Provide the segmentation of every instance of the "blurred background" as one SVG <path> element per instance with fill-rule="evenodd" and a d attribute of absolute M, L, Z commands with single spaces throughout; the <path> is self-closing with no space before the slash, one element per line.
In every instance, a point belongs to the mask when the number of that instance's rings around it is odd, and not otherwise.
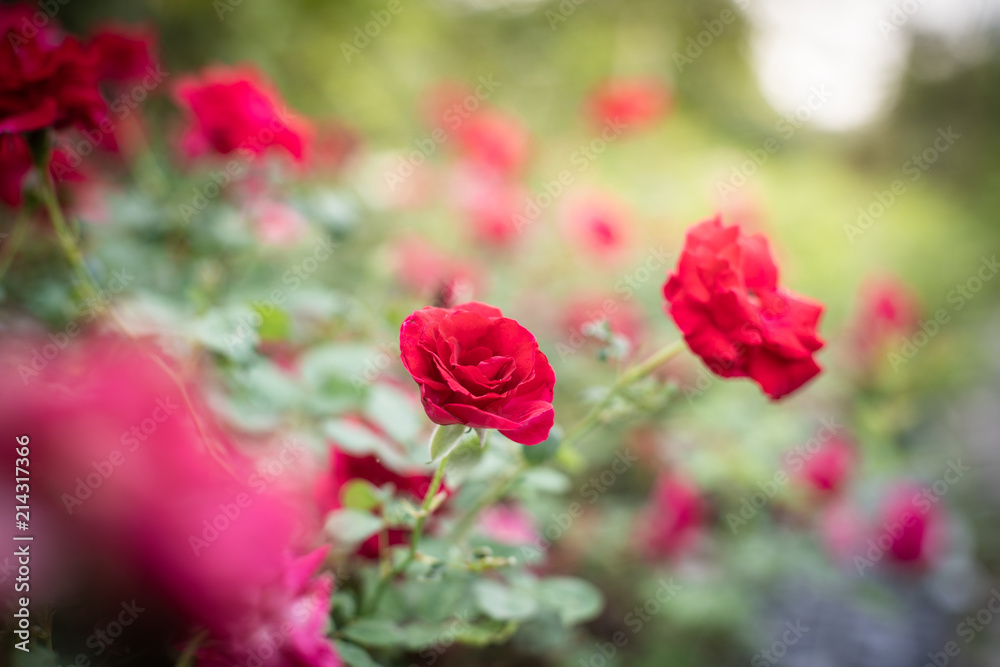
<path fill-rule="evenodd" d="M 137 163 L 134 187 L 108 187 L 97 203 L 78 192 L 76 206 L 104 263 L 136 273 L 123 312 L 163 328 L 189 319 L 199 343 L 221 355 L 231 393 L 216 406 L 233 424 L 251 431 L 274 427 L 291 401 L 272 375 L 231 370 L 249 362 L 243 343 L 278 359 L 305 340 L 337 343 L 345 378 L 398 373 L 398 323 L 416 307 L 476 299 L 499 306 L 535 334 L 555 367 L 557 420 L 566 425 L 585 412 L 588 392 L 613 380 L 616 370 L 679 336 L 663 310 L 661 289 L 689 226 L 714 215 L 769 237 L 785 286 L 824 303 L 822 376 L 788 400 L 771 404 L 747 381 L 722 381 L 688 357 L 669 366 L 670 396 L 649 389 L 642 413 L 589 437 L 570 462 L 563 495 L 522 498 L 539 532 L 558 525 L 571 502 L 584 510 L 547 550 L 545 569 L 593 581 L 606 599 L 603 612 L 570 634 L 527 622 L 505 645 L 406 655 L 389 665 L 768 665 L 905 667 L 1000 664 L 1000 539 L 1000 318 L 996 255 L 1000 244 L 1000 3 L 995 0 L 706 0 L 150 1 L 111 0 L 60 5 L 57 19 L 80 35 L 105 22 L 145 23 L 156 30 L 165 83 L 144 102 L 152 154 Z M 187 220 L 207 172 L 163 186 L 162 173 L 177 163 L 178 110 L 168 89 L 178 78 L 211 64 L 252 63 L 266 74 L 292 109 L 316 126 L 318 167 L 299 183 L 272 173 L 267 187 L 336 242 L 335 258 L 291 288 L 290 321 L 266 317 L 256 336 L 234 344 L 223 332 L 314 250 L 281 242 L 297 225 L 288 211 L 264 213 L 231 200 Z M 6 298 L 56 327 L 65 309 L 43 250 L 29 245 L 25 280 L 4 285 Z M 343 387 L 330 404 L 346 412 L 354 395 Z M 166 218 L 190 222 L 184 239 Z M 918 518 L 899 528 L 915 505 Z"/>

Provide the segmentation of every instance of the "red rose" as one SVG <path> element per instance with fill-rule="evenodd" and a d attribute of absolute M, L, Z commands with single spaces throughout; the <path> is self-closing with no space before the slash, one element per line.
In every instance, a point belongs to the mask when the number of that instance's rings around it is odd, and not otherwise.
<path fill-rule="evenodd" d="M 503 317 L 499 309 L 477 302 L 471 302 L 448 309 L 428 307 L 413 313 L 402 325 L 400 339 L 402 362 L 420 387 L 423 406 L 430 420 L 440 425 L 461 424 L 476 428 L 498 429 L 507 438 L 524 445 L 538 444 L 546 439 L 554 422 L 552 403 L 555 375 L 545 355 L 541 352 L 533 335 L 514 320 Z"/>
<path fill-rule="evenodd" d="M 215 67 L 205 70 L 200 77 L 188 77 L 178 82 L 174 90 L 176 99 L 186 112 L 189 124 L 181 140 L 181 147 L 187 156 L 196 157 L 212 152 L 227 155 L 237 150 L 256 156 L 273 146 L 281 147 L 300 162 L 304 160 L 305 146 L 310 130 L 302 120 L 294 118 L 285 107 L 280 97 L 256 71 L 249 67 L 233 68 Z"/>
<path fill-rule="evenodd" d="M 744 236 L 738 226 L 725 227 L 718 216 L 689 229 L 676 271 L 669 278 L 663 289 L 671 315 L 692 351 L 700 357 L 712 371 L 723 377 L 750 377 L 773 399 L 778 399 L 797 389 L 819 373 L 821 369 L 811 355 L 824 345 L 815 330 L 823 310 L 822 305 L 779 288 L 778 273 L 764 235 Z"/>
<path fill-rule="evenodd" d="M 147 71 L 155 66 L 155 38 L 152 33 L 140 28 L 117 26 L 104 26 L 92 35 L 87 47 L 97 55 L 99 77 L 103 81 L 111 81 L 119 83 L 127 83 L 140 80 L 147 75 Z"/>
<path fill-rule="evenodd" d="M 106 116 L 106 105 L 98 90 L 96 59 L 72 37 L 62 39 L 56 30 L 39 30 L 24 18 L 34 13 L 22 6 L 0 9 L 0 120 L 0 133 L 21 133 L 52 127 L 59 129 L 70 126 L 86 129 L 95 129 Z M 25 29 L 26 25 L 34 29 L 30 32 Z"/>

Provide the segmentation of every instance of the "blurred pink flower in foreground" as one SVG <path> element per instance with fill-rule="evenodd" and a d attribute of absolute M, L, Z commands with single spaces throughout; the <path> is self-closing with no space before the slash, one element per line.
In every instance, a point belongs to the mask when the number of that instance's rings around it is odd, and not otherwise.
<path fill-rule="evenodd" d="M 704 508 L 698 489 L 692 482 L 673 473 L 662 473 L 657 480 L 656 485 L 646 507 L 639 515 L 636 534 L 640 547 L 647 557 L 654 559 L 673 558 L 678 557 L 693 546 L 702 529 Z"/>
<path fill-rule="evenodd" d="M 32 508 L 47 518 L 58 543 L 40 534 L 36 548 L 62 559 L 63 579 L 49 587 L 53 597 L 71 599 L 90 585 L 102 592 L 122 589 L 175 622 L 163 625 L 164 641 L 177 642 L 202 629 L 209 631 L 204 647 L 233 661 L 265 652 L 272 656 L 259 664 L 271 667 L 331 667 L 340 664 L 318 618 L 294 613 L 300 598 L 328 598 L 331 582 L 325 577 L 307 581 L 323 558 L 315 555 L 305 566 L 291 558 L 312 542 L 295 507 L 301 500 L 277 489 L 251 485 L 253 462 L 229 446 L 226 435 L 202 414 L 198 427 L 174 380 L 152 359 L 150 348 L 115 340 L 58 341 L 54 334 L 50 340 L 6 341 L 0 357 L 11 364 L 0 380 L 0 436 L 12 444 L 16 436 L 29 435 L 31 469 L 45 472 L 31 476 Z M 14 496 L 13 476 L 0 482 L 0 490 Z M 7 455 L 11 470 L 14 466 L 13 446 Z M 280 645 L 271 631 L 281 627 Z M 189 386 L 195 405 L 199 405 L 197 393 Z M 273 645 L 263 649 L 265 636 Z"/>

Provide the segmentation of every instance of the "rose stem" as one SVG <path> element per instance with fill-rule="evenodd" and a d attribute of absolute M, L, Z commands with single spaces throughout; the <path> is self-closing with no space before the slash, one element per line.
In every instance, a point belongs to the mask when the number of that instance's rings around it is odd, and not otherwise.
<path fill-rule="evenodd" d="M 664 347 L 641 363 L 636 365 L 624 372 L 612 386 L 602 400 L 592 407 L 590 411 L 570 430 L 560 443 L 560 449 L 588 434 L 599 422 L 601 413 L 622 390 L 645 377 L 683 351 L 686 347 L 685 341 L 681 339 Z"/>
<path fill-rule="evenodd" d="M 375 611 L 381 598 L 384 593 L 389 582 L 398 575 L 403 573 L 409 565 L 415 559 L 425 523 L 431 512 L 431 505 L 440 488 L 444 475 L 448 454 L 442 456 L 422 503 L 411 536 L 410 545 L 405 558 L 394 567 L 388 569 L 383 572 L 369 601 L 365 608 L 366 613 Z"/>

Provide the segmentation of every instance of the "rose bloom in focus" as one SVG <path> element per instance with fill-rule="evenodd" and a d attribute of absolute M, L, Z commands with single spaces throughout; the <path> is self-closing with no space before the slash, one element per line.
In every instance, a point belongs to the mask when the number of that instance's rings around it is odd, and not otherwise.
<path fill-rule="evenodd" d="M 504 317 L 499 309 L 477 302 L 471 302 L 448 309 L 428 307 L 415 312 L 406 319 L 401 327 L 400 344 L 403 364 L 420 387 L 422 404 L 427 415 L 433 422 L 441 425 L 460 424 L 475 428 L 496 429 L 507 438 L 524 445 L 538 444 L 546 439 L 554 423 L 552 403 L 555 379 L 552 368 L 533 335 L 514 320 Z"/>
<path fill-rule="evenodd" d="M 738 226 L 725 227 L 717 216 L 688 230 L 678 267 L 668 278 L 663 290 L 669 312 L 691 350 L 715 373 L 723 377 L 750 377 L 775 401 L 794 391 L 819 374 L 821 369 L 812 355 L 824 345 L 816 330 L 824 306 L 783 289 L 778 285 L 778 272 L 765 237 L 759 234 L 744 236 Z"/>

